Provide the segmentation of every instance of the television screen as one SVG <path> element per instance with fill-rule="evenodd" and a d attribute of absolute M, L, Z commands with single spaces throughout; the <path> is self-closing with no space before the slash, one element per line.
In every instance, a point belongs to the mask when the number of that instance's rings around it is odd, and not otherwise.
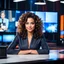
<path fill-rule="evenodd" d="M 16 35 L 10 35 L 7 34 L 3 35 L 3 42 L 8 43 L 8 42 L 12 42 L 14 40 L 15 36 Z"/>
<path fill-rule="evenodd" d="M 15 26 L 15 11 L 13 10 L 0 10 L 0 15 L 1 13 L 0 18 L 0 32 L 15 32 L 16 31 Z"/>
<path fill-rule="evenodd" d="M 47 12 L 35 11 L 28 11 L 33 13 L 34 13 L 40 17 L 43 23 L 43 32 L 53 33 L 57 33 L 58 28 L 57 30 L 58 22 L 58 12 Z M 27 11 L 20 11 L 16 10 L 16 21 L 18 21 L 19 17 L 22 13 L 26 13 Z M 17 23 L 16 22 L 16 24 L 17 24 Z"/>
<path fill-rule="evenodd" d="M 2 42 L 2 35 L 0 35 L 0 42 Z"/>
<path fill-rule="evenodd" d="M 40 17 L 43 23 L 43 30 L 44 34 L 45 32 L 52 33 L 56 33 L 57 32 L 58 20 L 58 12 L 48 12 L 34 11 L 28 11 L 33 13 L 34 13 Z M 16 32 L 17 25 L 19 17 L 24 13 L 29 12 L 27 11 L 15 10 L 4 10 L 4 11 L 6 15 L 5 16 L 8 20 L 8 22 L 3 21 L 5 22 L 2 24 L 2 20 L 0 20 L 0 27 L 5 28 L 4 24 L 5 26 L 7 22 L 8 23 L 8 27 L 7 30 L 1 29 L 0 32 Z M 0 12 L 1 12 L 1 11 L 0 10 Z M 1 18 L 0 17 L 0 19 L 1 19 Z"/>

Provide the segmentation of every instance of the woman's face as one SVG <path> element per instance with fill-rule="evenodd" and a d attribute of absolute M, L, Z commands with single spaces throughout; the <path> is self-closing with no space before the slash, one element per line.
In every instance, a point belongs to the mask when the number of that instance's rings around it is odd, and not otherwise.
<path fill-rule="evenodd" d="M 26 24 L 25 23 L 25 27 L 27 31 L 28 32 L 33 32 L 35 28 L 35 23 L 33 18 L 28 18 Z"/>

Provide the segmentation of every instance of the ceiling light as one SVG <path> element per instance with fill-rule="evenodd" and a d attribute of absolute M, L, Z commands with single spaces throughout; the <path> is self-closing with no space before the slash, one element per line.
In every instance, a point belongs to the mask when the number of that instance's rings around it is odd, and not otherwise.
<path fill-rule="evenodd" d="M 64 4 L 64 1 L 61 1 L 59 2 Z"/>
<path fill-rule="evenodd" d="M 60 0 L 58 0 L 49 0 L 47 1 L 56 2 Z"/>
<path fill-rule="evenodd" d="M 40 0 L 34 3 L 36 5 L 45 5 L 46 4 L 45 0 Z"/>
<path fill-rule="evenodd" d="M 36 5 L 45 5 L 46 3 L 39 2 L 35 2 Z"/>
<path fill-rule="evenodd" d="M 15 0 L 12 2 L 19 2 L 24 1 L 26 0 Z"/>

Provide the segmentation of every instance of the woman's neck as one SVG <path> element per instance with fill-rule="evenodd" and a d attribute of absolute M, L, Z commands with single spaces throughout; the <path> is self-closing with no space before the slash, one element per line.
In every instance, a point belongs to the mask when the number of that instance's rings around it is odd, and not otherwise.
<path fill-rule="evenodd" d="M 28 37 L 32 37 L 33 35 L 33 33 L 28 32 L 27 35 L 28 33 Z"/>

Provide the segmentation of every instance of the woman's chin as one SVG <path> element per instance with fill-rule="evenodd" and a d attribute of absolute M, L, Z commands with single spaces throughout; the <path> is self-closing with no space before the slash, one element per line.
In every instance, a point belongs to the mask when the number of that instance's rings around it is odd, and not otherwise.
<path fill-rule="evenodd" d="M 30 30 L 27 32 L 31 32 L 30 33 L 34 31 Z"/>

